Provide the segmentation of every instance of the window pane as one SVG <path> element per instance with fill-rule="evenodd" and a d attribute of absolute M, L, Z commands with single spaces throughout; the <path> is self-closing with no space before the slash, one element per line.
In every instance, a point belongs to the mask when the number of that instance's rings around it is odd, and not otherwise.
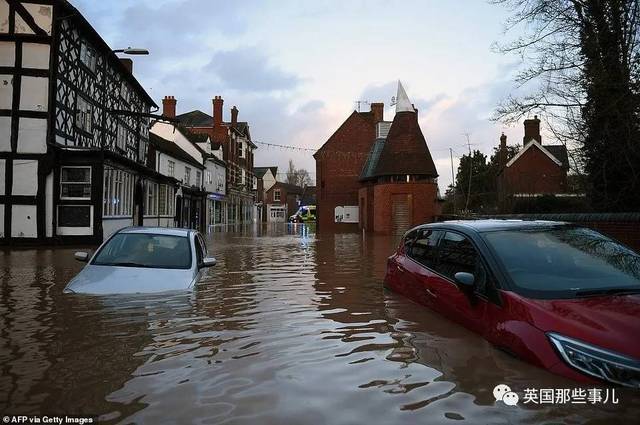
<path fill-rule="evenodd" d="M 58 208 L 58 226 L 63 227 L 91 227 L 91 219 L 90 215 L 91 211 L 91 206 L 70 206 L 60 205 Z"/>
<path fill-rule="evenodd" d="M 440 259 L 435 269 L 440 273 L 452 279 L 457 272 L 465 272 L 474 274 L 478 277 L 476 267 L 479 259 L 476 251 L 471 242 L 465 237 L 459 234 L 451 232 L 446 232 L 444 236 L 440 241 L 439 245 Z"/>
<path fill-rule="evenodd" d="M 91 184 L 73 184 L 63 183 L 61 189 L 61 197 L 66 198 L 76 198 L 91 199 Z"/>
<path fill-rule="evenodd" d="M 435 268 L 437 260 L 437 249 L 436 244 L 442 232 L 425 229 L 418 231 L 412 244 L 409 251 L 409 256 L 426 267 Z"/>
<path fill-rule="evenodd" d="M 61 181 L 63 182 L 86 183 L 90 183 L 90 167 L 83 167 L 79 168 L 73 167 L 62 167 L 61 172 Z"/>

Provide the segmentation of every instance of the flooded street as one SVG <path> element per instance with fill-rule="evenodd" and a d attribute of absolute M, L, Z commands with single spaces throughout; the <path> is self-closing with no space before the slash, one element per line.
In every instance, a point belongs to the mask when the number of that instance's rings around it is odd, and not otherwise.
<path fill-rule="evenodd" d="M 61 294 L 64 286 L 82 267 L 69 248 L 0 251 L 0 413 L 99 415 L 103 420 L 116 423 L 377 424 L 412 423 L 589 423 L 634 422 L 640 414 L 639 392 L 616 388 L 619 404 L 534 406 L 496 403 L 492 392 L 495 385 L 503 383 L 522 394 L 526 388 L 589 388 L 593 386 L 571 382 L 515 359 L 495 349 L 477 335 L 381 287 L 386 259 L 395 247 L 394 239 L 353 234 L 317 236 L 308 227 L 283 225 L 275 228 L 244 228 L 232 233 L 208 234 L 209 251 L 219 261 L 193 294 L 168 296 L 94 297 Z"/>

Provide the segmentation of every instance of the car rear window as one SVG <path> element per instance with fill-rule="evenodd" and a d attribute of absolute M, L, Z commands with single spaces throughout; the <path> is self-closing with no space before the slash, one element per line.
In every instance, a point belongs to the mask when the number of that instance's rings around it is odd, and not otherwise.
<path fill-rule="evenodd" d="M 168 235 L 137 233 L 119 233 L 110 239 L 98 253 L 92 263 L 93 265 L 112 266 L 158 268 L 177 269 L 188 269 L 191 265 L 191 251 L 188 237 Z"/>

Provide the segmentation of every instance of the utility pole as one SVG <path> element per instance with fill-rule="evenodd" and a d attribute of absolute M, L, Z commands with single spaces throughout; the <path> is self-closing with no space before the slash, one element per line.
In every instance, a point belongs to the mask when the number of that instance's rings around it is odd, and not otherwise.
<path fill-rule="evenodd" d="M 452 181 L 452 185 L 451 183 L 453 195 L 453 213 L 455 216 L 456 212 L 456 195 L 455 178 L 453 160 L 453 149 L 449 147 L 450 153 L 451 165 Z"/>
<path fill-rule="evenodd" d="M 473 164 L 470 139 L 470 134 L 468 133 L 464 133 L 465 136 L 467 141 L 466 146 L 467 144 L 469 155 L 469 168 L 468 189 L 465 207 L 465 212 L 468 212 L 468 207 L 471 189 L 472 168 Z"/>

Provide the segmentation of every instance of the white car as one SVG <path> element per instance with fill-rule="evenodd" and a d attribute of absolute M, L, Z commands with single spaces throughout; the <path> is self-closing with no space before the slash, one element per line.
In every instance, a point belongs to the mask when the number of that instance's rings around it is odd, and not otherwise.
<path fill-rule="evenodd" d="M 77 293 L 101 295 L 111 294 L 155 293 L 160 292 L 193 289 L 205 269 L 216 264 L 215 258 L 207 256 L 207 249 L 201 234 L 195 230 L 187 229 L 138 227 L 130 227 L 119 230 L 101 245 L 91 259 L 87 252 L 75 252 L 75 258 L 79 261 L 88 263 L 79 274 L 68 283 L 64 290 L 65 293 Z"/>

